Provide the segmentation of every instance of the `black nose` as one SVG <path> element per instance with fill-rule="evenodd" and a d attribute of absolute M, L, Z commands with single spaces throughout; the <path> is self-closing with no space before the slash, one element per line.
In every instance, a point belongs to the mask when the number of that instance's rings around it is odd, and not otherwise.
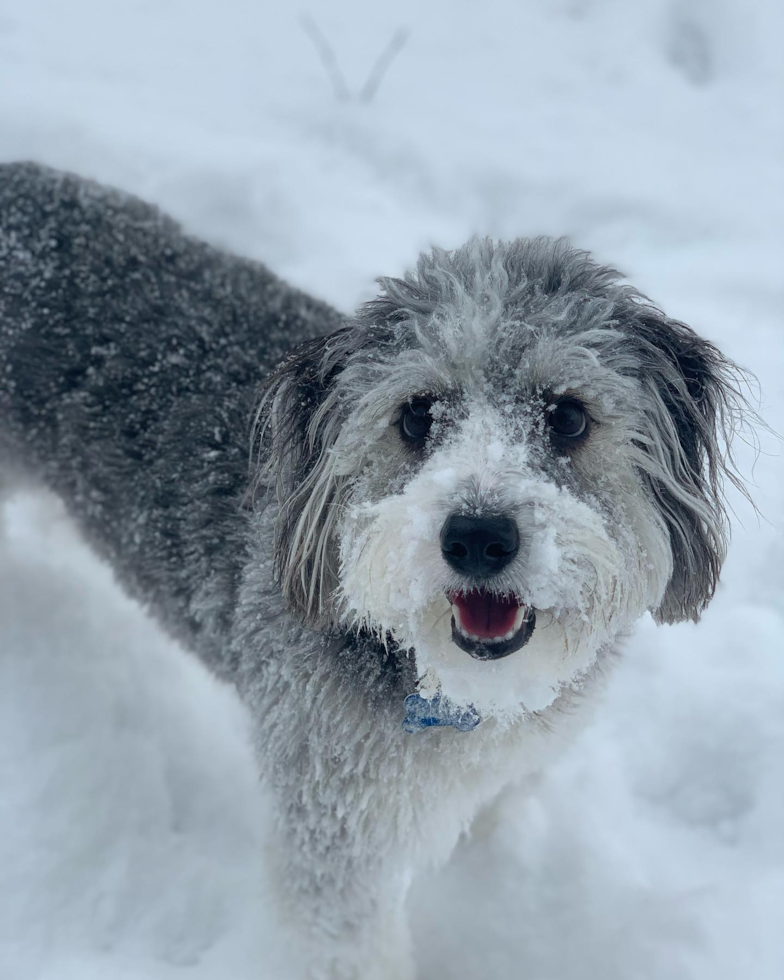
<path fill-rule="evenodd" d="M 476 517 L 452 515 L 445 522 L 440 535 L 442 554 L 449 565 L 461 573 L 478 576 L 489 575 L 500 571 L 510 563 L 518 552 L 520 541 L 518 528 L 515 522 L 509 518 L 498 516 Z"/>

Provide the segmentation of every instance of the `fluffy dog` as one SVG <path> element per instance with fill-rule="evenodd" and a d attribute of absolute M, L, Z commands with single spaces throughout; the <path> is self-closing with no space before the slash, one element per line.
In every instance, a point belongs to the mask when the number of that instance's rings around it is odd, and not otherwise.
<path fill-rule="evenodd" d="M 477 810 L 506 784 L 539 767 L 570 737 L 618 639 L 648 609 L 660 623 L 697 618 L 713 595 L 727 545 L 721 480 L 729 472 L 725 444 L 742 410 L 737 371 L 715 347 L 654 307 L 609 270 L 561 240 L 473 241 L 455 252 L 432 251 L 403 279 L 381 279 L 381 295 L 349 319 L 282 283 L 261 265 L 226 255 L 183 235 L 174 223 L 138 200 L 30 164 L 0 167 L 0 462 L 4 478 L 38 479 L 57 491 L 95 549 L 109 560 L 120 581 L 219 676 L 233 684 L 253 715 L 261 773 L 273 791 L 280 844 L 272 861 L 282 903 L 301 936 L 307 976 L 345 980 L 413 977 L 402 903 L 413 868 L 445 857 Z"/>

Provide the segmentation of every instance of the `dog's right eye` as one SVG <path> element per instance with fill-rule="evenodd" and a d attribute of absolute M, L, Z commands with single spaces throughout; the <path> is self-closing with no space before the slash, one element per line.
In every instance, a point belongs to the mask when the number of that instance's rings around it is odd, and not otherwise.
<path fill-rule="evenodd" d="M 557 437 L 567 440 L 577 440 L 588 432 L 588 417 L 585 409 L 577 400 L 567 398 L 548 408 L 547 422 L 552 433 Z"/>
<path fill-rule="evenodd" d="M 415 398 L 402 409 L 400 421 L 400 430 L 402 438 L 407 442 L 414 444 L 422 442 L 428 434 L 433 422 L 431 411 L 431 402 L 424 398 Z"/>

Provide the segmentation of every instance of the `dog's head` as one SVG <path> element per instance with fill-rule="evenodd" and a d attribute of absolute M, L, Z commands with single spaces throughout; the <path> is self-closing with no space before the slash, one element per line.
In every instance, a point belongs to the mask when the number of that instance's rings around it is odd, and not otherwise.
<path fill-rule="evenodd" d="M 727 545 L 721 484 L 726 471 L 725 444 L 742 406 L 735 368 L 709 343 L 650 305 L 613 272 L 561 241 L 539 240 L 502 244 L 475 240 L 456 252 L 433 251 L 403 280 L 383 279 L 383 293 L 337 333 L 302 345 L 269 379 L 260 410 L 265 478 L 275 477 L 278 499 L 276 557 L 281 586 L 292 609 L 313 626 L 369 629 L 414 651 L 418 673 L 454 700 L 499 712 L 543 708 L 647 609 L 662 623 L 697 618 L 713 595 Z"/>

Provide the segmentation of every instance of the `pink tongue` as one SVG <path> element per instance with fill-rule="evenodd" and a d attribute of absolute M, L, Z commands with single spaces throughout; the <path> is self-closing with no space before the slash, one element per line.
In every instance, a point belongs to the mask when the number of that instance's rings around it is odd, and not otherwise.
<path fill-rule="evenodd" d="M 460 616 L 459 625 L 467 632 L 484 639 L 490 639 L 505 635 L 513 628 L 516 614 L 521 605 L 514 597 L 500 597 L 484 591 L 473 591 L 467 594 L 452 593 L 450 600 L 458 608 Z"/>

